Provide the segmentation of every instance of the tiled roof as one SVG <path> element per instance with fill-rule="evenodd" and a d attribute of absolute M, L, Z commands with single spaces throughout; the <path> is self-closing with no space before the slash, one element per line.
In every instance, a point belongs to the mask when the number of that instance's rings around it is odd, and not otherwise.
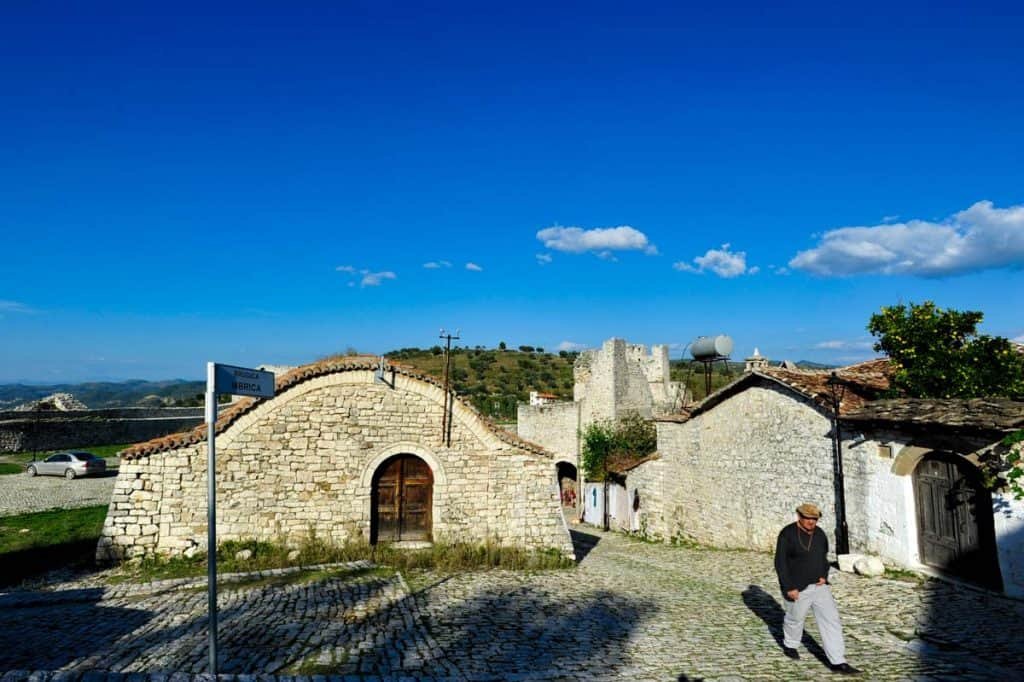
<path fill-rule="evenodd" d="M 641 458 L 636 458 L 628 456 L 613 456 L 608 459 L 606 463 L 606 467 L 609 472 L 620 474 L 624 474 L 642 464 L 660 458 L 659 453 L 653 453 Z"/>
<path fill-rule="evenodd" d="M 242 398 L 219 413 L 215 428 L 217 434 L 223 433 L 231 424 L 263 402 L 275 399 L 292 387 L 317 377 L 341 372 L 375 370 L 379 368 L 380 358 L 376 356 L 335 356 L 302 366 L 277 376 L 275 382 L 275 397 L 270 399 Z M 205 423 L 189 431 L 170 435 L 137 444 L 123 451 L 120 456 L 124 459 L 130 460 L 205 442 L 207 438 L 207 428 Z M 463 407 L 479 418 L 498 439 L 511 445 L 540 454 L 550 454 L 548 450 L 534 443 L 525 440 L 498 426 L 462 400 Z M 387 360 L 385 370 L 431 384 L 443 390 L 443 383 L 436 378 L 418 372 L 412 368 Z"/>
<path fill-rule="evenodd" d="M 882 424 L 895 423 L 925 426 L 936 426 L 990 432 L 1010 432 L 1024 427 L 1024 402 L 1007 399 L 890 399 L 871 402 L 849 412 L 843 416 L 843 421 L 858 423 L 877 423 Z"/>
<path fill-rule="evenodd" d="M 658 418 L 659 421 L 686 421 L 691 417 L 711 409 L 720 403 L 751 385 L 765 381 L 775 383 L 809 399 L 831 411 L 831 394 L 827 383 L 833 371 L 844 385 L 845 390 L 840 407 L 840 413 L 844 414 L 877 398 L 888 388 L 893 371 L 890 361 L 886 358 L 878 358 L 834 370 L 818 370 L 786 369 L 779 367 L 764 367 L 745 373 L 734 381 L 711 394 L 697 404 L 678 414 Z"/>

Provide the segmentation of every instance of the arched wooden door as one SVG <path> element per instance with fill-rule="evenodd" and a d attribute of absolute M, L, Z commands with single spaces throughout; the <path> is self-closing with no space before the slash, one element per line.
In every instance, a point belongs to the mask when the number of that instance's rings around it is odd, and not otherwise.
<path fill-rule="evenodd" d="M 959 456 L 946 453 L 931 453 L 921 460 L 914 472 L 914 482 L 917 510 L 920 554 L 923 563 L 960 577 L 997 589 L 1002 589 L 995 543 L 991 496 L 984 487 L 975 468 Z"/>
<path fill-rule="evenodd" d="M 433 476 L 430 468 L 425 461 L 411 454 L 399 454 L 385 461 L 375 473 L 373 480 L 371 532 L 371 542 L 394 542 L 410 540 L 430 540 L 432 531 L 432 498 Z"/>

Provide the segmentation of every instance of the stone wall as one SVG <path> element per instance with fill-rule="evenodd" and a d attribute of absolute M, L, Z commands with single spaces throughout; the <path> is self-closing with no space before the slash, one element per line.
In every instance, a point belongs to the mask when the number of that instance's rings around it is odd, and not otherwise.
<path fill-rule="evenodd" d="M 566 401 L 536 406 L 519 403 L 517 414 L 517 431 L 519 437 L 531 442 L 539 444 L 562 458 L 574 463 L 578 461 L 579 447 L 579 403 Z"/>
<path fill-rule="evenodd" d="M 794 519 L 794 508 L 802 502 L 816 502 L 826 513 L 820 527 L 827 532 L 834 549 L 834 490 L 829 418 L 810 402 L 767 384 L 747 389 L 683 423 L 664 421 L 657 422 L 659 460 L 662 471 L 662 508 L 653 512 L 648 522 L 652 531 L 665 538 L 684 537 L 719 547 L 773 550 L 779 529 Z M 647 493 L 654 503 L 659 493 L 656 488 Z"/>
<path fill-rule="evenodd" d="M 510 436 L 494 431 L 470 408 L 458 401 L 454 404 L 450 447 L 440 443 L 443 391 L 435 385 L 401 373 L 394 378 L 394 387 L 375 381 L 373 370 L 334 371 L 293 385 L 236 420 L 217 437 L 217 539 L 257 538 L 297 544 L 312 534 L 336 543 L 369 539 L 372 477 L 379 466 L 394 454 L 409 453 L 426 460 L 433 472 L 433 538 L 438 541 L 494 541 L 529 547 L 555 547 L 569 554 L 573 549 L 561 514 L 554 458 L 550 453 L 534 450 Z M 98 559 L 108 561 L 154 553 L 175 554 L 206 546 L 206 445 L 194 445 L 123 460 L 97 553 Z"/>
<path fill-rule="evenodd" d="M 74 448 L 100 444 L 135 443 L 190 429 L 203 421 L 203 408 L 166 408 L 160 409 L 123 408 L 117 409 L 59 412 L 48 412 L 37 421 L 34 416 L 27 417 L 25 412 L 0 412 L 0 452 L 39 451 Z"/>

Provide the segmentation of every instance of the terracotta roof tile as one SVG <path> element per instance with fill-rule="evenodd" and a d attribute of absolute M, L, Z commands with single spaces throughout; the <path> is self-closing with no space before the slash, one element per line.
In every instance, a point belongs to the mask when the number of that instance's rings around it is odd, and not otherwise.
<path fill-rule="evenodd" d="M 297 367 L 275 378 L 275 398 L 290 388 L 310 379 L 338 372 L 376 370 L 381 362 L 379 356 L 332 356 L 307 365 Z M 207 440 L 207 429 L 205 423 L 188 431 L 150 440 L 123 450 L 120 457 L 127 460 L 135 459 L 175 449 L 203 443 Z M 497 425 L 466 402 L 460 401 L 465 409 L 469 410 L 502 442 L 539 454 L 550 455 L 549 451 L 541 446 L 525 440 Z M 222 433 L 239 418 L 267 399 L 259 398 L 242 398 L 218 414 L 216 434 Z M 443 384 L 434 377 L 420 373 L 411 367 L 387 360 L 385 364 L 386 370 L 428 383 L 443 389 Z"/>
<path fill-rule="evenodd" d="M 655 460 L 660 459 L 660 455 L 656 452 L 641 458 L 635 458 L 627 455 L 615 456 L 610 457 L 605 464 L 609 472 L 619 474 L 624 474 L 644 463 Z"/>
<path fill-rule="evenodd" d="M 840 413 L 844 414 L 880 397 L 889 387 L 893 369 L 888 358 L 879 358 L 832 370 L 816 370 L 786 369 L 778 367 L 761 368 L 744 374 L 729 384 L 714 392 L 696 404 L 677 414 L 658 417 L 658 421 L 686 421 L 693 416 L 709 410 L 746 387 L 760 381 L 767 381 L 781 385 L 813 401 L 827 410 L 831 410 L 831 394 L 827 383 L 833 370 L 846 387 L 840 407 Z"/>

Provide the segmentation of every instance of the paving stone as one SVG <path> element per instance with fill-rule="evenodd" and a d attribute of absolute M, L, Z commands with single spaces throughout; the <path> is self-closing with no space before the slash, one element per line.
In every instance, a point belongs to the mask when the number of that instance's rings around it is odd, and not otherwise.
<path fill-rule="evenodd" d="M 576 537 L 593 547 L 575 570 L 528 572 L 490 571 L 416 577 L 416 593 L 398 576 L 329 577 L 305 584 L 238 586 L 220 593 L 220 682 L 327 682 L 352 679 L 415 680 L 814 680 L 829 676 L 811 616 L 800 661 L 791 661 L 780 652 L 782 603 L 768 554 L 685 548 L 643 542 L 619 534 L 579 529 Z M 0 631 L 19 633 L 0 648 L 0 671 L 26 671 L 3 676 L 0 682 L 106 682 L 115 673 L 121 682 L 214 682 L 207 672 L 206 593 L 199 582 L 182 580 L 107 589 L 91 578 L 30 591 L 0 593 Z M 1022 679 L 1024 602 L 935 580 L 916 584 L 835 572 L 831 577 L 847 637 L 848 659 L 871 679 Z M 54 636 L 72 644 L 66 650 L 41 652 L 32 644 Z M 322 674 L 290 678 L 305 663 L 318 665 Z"/>

